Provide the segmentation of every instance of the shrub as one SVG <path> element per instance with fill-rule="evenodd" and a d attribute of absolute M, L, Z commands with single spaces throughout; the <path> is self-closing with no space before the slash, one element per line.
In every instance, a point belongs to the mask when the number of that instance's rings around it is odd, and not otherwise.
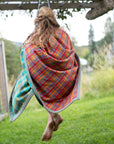
<path fill-rule="evenodd" d="M 84 96 L 86 98 L 92 98 L 102 96 L 100 95 L 106 96 L 110 94 L 110 93 L 114 93 L 113 88 L 114 90 L 114 69 L 110 68 L 111 69 L 103 70 L 105 71 L 102 70 L 94 72 L 88 75 L 88 74 L 83 75 L 82 78 L 82 96 Z"/>

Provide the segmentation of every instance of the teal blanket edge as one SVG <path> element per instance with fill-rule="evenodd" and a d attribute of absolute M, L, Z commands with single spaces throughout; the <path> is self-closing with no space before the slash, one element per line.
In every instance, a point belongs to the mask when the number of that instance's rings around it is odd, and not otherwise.
<path fill-rule="evenodd" d="M 49 111 L 55 113 L 57 113 L 63 110 L 70 105 L 73 101 L 81 99 L 80 98 L 80 90 L 81 74 L 81 70 L 80 61 L 76 53 L 76 57 L 78 58 L 80 68 L 79 69 L 79 74 L 78 89 L 77 98 L 75 99 L 68 105 L 63 109 L 59 111 L 56 112 L 48 109 L 44 104 L 42 100 L 39 96 L 35 87 L 33 83 L 29 72 L 28 69 L 26 62 L 26 57 L 25 50 L 23 47 L 21 50 L 21 59 L 22 67 L 23 69 L 18 77 L 16 82 L 14 86 L 10 97 L 9 104 L 9 113 L 10 121 L 12 122 L 18 118 L 24 110 L 27 105 L 34 94 L 39 100 L 40 98 L 40 100 L 45 108 Z M 23 98 L 26 98 L 21 107 L 19 108 L 17 113 L 15 113 L 14 109 L 13 111 L 14 107 L 16 107 L 15 102 L 16 100 L 14 99 L 17 99 L 17 102 L 19 97 L 18 93 L 21 93 L 19 94 L 25 97 Z M 25 87 L 26 91 L 26 93 L 24 90 L 24 94 L 19 92 L 21 91 L 22 93 L 22 88 Z M 21 84 L 20 86 L 20 79 L 22 79 Z M 24 82 L 22 81 L 25 81 L 26 85 L 22 83 Z M 27 85 L 27 90 L 26 88 Z M 17 93 L 16 92 L 17 90 Z"/>

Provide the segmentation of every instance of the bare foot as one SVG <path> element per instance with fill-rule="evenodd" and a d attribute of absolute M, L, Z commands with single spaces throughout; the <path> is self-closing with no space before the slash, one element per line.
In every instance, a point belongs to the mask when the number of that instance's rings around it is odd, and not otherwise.
<path fill-rule="evenodd" d="M 49 141 L 51 138 L 53 133 L 53 129 L 54 123 L 55 122 L 52 121 L 48 122 L 48 123 L 46 127 L 45 132 L 44 132 L 42 137 L 42 141 Z"/>
<path fill-rule="evenodd" d="M 63 119 L 61 116 L 61 114 L 60 116 L 57 112 L 57 114 L 52 114 L 53 119 L 54 123 L 53 131 L 55 131 L 60 127 L 58 126 L 62 123 Z"/>
<path fill-rule="evenodd" d="M 55 132 L 59 127 L 60 123 L 62 123 L 63 119 L 58 113 L 56 114 L 57 113 L 52 113 L 48 112 L 48 122 L 45 130 L 42 136 L 42 141 L 49 141 L 51 138 L 54 130 Z"/>

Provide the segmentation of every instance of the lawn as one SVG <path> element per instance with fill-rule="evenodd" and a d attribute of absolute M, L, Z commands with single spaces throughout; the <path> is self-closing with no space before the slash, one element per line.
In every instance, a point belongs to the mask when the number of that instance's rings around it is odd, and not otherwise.
<path fill-rule="evenodd" d="M 21 116 L 15 122 L 11 123 L 10 124 L 9 119 L 8 117 L 3 120 L 0 124 L 0 144 L 46 144 L 44 143 L 53 144 L 113 144 L 114 142 L 114 127 L 112 127 L 114 123 L 113 107 L 114 105 L 114 96 L 113 94 L 106 97 L 104 97 L 96 99 L 86 99 L 88 100 L 83 99 L 83 98 L 79 101 L 74 102 L 71 106 L 62 112 L 61 113 L 64 119 L 64 121 L 61 125 L 58 131 L 54 132 L 53 135 L 52 139 L 48 142 L 43 142 L 41 141 L 41 137 L 46 125 L 47 119 L 48 116 L 46 111 L 40 107 L 38 105 L 34 98 L 31 101 L 31 102 Z M 33 105 L 34 104 L 32 108 L 31 107 L 33 101 Z"/>
<path fill-rule="evenodd" d="M 82 96 L 80 101 L 76 101 L 66 109 L 60 113 L 64 119 L 64 120 L 59 129 L 55 133 L 54 131 L 52 139 L 48 142 L 42 142 L 41 139 L 44 130 L 48 119 L 48 115 L 46 111 L 38 104 L 35 98 L 32 98 L 26 109 L 18 119 L 12 123 L 10 123 L 9 118 L 10 117 L 6 117 L 3 121 L 0 122 L 0 144 L 114 144 L 114 92 L 113 88 L 114 84 L 114 70 L 112 75 L 112 77 L 110 72 L 108 76 L 107 77 L 105 72 L 104 74 L 106 78 L 101 81 L 100 82 L 98 77 L 100 77 L 100 81 L 101 80 L 103 76 L 103 72 L 96 78 L 97 73 L 96 75 L 95 73 L 95 78 L 92 74 L 92 81 L 90 81 L 90 75 L 89 78 L 89 82 L 87 77 L 87 75 L 85 79 L 83 76 L 83 84 L 81 84 L 85 87 L 82 87 L 83 93 L 83 98 Z M 108 81 L 108 86 L 107 83 L 107 79 Z M 85 82 L 84 80 L 86 80 L 86 84 Z M 102 85 L 101 87 L 100 89 L 100 85 Z"/>

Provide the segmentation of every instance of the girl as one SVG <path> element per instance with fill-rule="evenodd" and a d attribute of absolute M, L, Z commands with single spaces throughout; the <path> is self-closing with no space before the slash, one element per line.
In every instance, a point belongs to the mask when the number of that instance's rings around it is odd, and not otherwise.
<path fill-rule="evenodd" d="M 64 119 L 58 113 L 63 110 L 68 106 L 75 100 L 79 100 L 80 82 L 80 65 L 78 56 L 76 54 L 71 41 L 67 33 L 61 29 L 57 21 L 53 12 L 50 8 L 46 7 L 40 7 L 38 16 L 35 20 L 35 27 L 34 31 L 30 34 L 23 44 L 23 46 L 21 54 L 21 58 L 23 69 L 13 89 L 10 100 L 10 120 L 13 121 L 20 115 L 33 95 L 35 95 L 40 104 L 48 111 L 48 122 L 45 130 L 42 137 L 42 141 L 47 141 L 51 139 L 53 132 L 57 130 Z"/>

